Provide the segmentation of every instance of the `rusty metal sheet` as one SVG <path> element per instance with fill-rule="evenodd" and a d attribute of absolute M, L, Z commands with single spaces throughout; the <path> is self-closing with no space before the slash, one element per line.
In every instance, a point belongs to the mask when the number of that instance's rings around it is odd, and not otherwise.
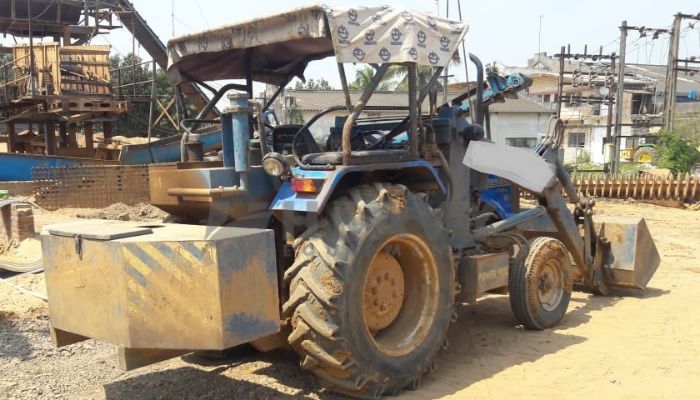
<path fill-rule="evenodd" d="M 160 226 L 148 226 L 152 233 L 112 240 L 97 240 L 49 235 L 50 230 L 67 230 L 53 226 L 42 231 L 42 247 L 45 263 L 51 325 L 54 329 L 80 336 L 100 339 L 130 349 L 197 350 L 221 350 L 278 332 L 280 324 L 278 290 L 273 231 L 257 229 L 166 224 Z M 138 224 L 123 222 L 124 227 L 139 227 Z M 86 220 L 85 225 L 104 223 Z"/>
<path fill-rule="evenodd" d="M 599 228 L 599 236 L 606 238 L 610 243 L 611 249 L 609 257 L 606 261 L 606 270 L 612 286 L 644 289 L 656 271 L 660 263 L 660 256 L 650 232 L 644 219 L 640 218 L 618 217 L 606 216 L 596 218 L 596 224 Z"/>

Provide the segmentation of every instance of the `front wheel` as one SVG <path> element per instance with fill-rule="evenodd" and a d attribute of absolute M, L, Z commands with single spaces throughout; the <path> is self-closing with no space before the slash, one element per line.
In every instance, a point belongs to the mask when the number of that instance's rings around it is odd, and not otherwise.
<path fill-rule="evenodd" d="M 560 322 L 567 310 L 572 290 L 572 283 L 570 275 L 570 261 L 568 252 L 563 244 L 557 239 L 545 237 L 538 237 L 531 241 L 528 255 L 525 261 L 511 267 L 509 273 L 509 288 L 511 308 L 517 320 L 527 329 L 540 330 L 552 327 Z"/>
<path fill-rule="evenodd" d="M 422 375 L 432 366 L 439 350 L 446 342 L 446 333 L 453 314 L 455 274 L 448 234 L 436 212 L 421 198 L 400 185 L 377 184 L 355 188 L 329 205 L 326 215 L 298 247 L 296 259 L 284 276 L 290 281 L 290 297 L 283 307 L 283 313 L 291 319 L 292 331 L 288 339 L 291 346 L 302 357 L 301 365 L 318 376 L 323 384 L 332 390 L 355 397 L 374 398 L 417 385 Z"/>

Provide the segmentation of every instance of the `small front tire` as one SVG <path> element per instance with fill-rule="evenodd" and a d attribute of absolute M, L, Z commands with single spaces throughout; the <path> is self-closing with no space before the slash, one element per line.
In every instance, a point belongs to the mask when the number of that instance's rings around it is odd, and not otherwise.
<path fill-rule="evenodd" d="M 529 254 L 524 262 L 510 267 L 509 276 L 509 288 L 511 308 L 517 320 L 527 329 L 540 330 L 550 328 L 558 324 L 566 313 L 572 292 L 572 283 L 570 273 L 570 260 L 568 252 L 563 244 L 557 239 L 546 237 L 538 237 L 531 241 Z"/>

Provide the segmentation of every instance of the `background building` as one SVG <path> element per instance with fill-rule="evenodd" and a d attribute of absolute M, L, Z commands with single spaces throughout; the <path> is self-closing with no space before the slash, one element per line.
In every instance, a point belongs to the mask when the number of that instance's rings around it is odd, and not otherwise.
<path fill-rule="evenodd" d="M 497 143 L 507 144 L 520 147 L 534 147 L 538 137 L 546 133 L 553 113 L 549 108 L 528 99 L 509 99 L 502 103 L 496 103 L 490 107 L 491 115 L 492 140 Z M 300 112 L 304 121 L 308 121 L 320 111 L 330 107 L 344 104 L 344 96 L 342 91 L 338 90 L 325 91 L 321 90 L 299 90 L 287 89 L 277 102 L 275 107 L 281 120 L 287 120 L 292 107 Z M 407 94 L 403 92 L 376 92 L 372 97 L 367 105 L 398 106 L 407 106 Z M 321 117 L 310 129 L 312 133 L 318 140 L 328 134 L 331 127 L 335 125 L 336 118 L 345 117 L 348 113 L 344 111 L 336 111 Z M 360 118 L 395 116 L 403 113 L 399 111 L 380 110 L 363 112 Z M 354 102 L 360 97 L 361 91 L 351 91 L 351 98 Z M 425 111 L 428 107 L 427 100 L 422 107 Z M 454 92 L 453 97 L 461 93 Z"/>

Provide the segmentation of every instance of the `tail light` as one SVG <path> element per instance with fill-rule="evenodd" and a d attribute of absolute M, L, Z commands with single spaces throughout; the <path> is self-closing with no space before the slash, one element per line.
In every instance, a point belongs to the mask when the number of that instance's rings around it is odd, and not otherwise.
<path fill-rule="evenodd" d="M 310 194 L 318 194 L 323 186 L 323 180 L 303 178 L 300 179 L 295 178 L 291 179 L 292 190 L 297 193 Z"/>

